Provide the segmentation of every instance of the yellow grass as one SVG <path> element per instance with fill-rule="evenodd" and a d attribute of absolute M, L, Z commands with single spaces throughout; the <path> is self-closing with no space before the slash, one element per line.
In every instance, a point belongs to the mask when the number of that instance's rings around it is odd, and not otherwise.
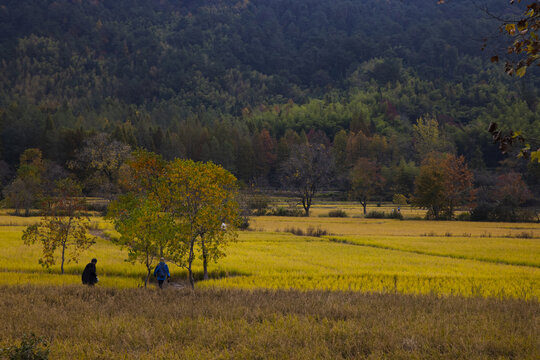
<path fill-rule="evenodd" d="M 319 217 L 287 217 L 263 216 L 251 218 L 251 228 L 258 231 L 265 231 L 269 232 L 282 231 L 288 228 L 297 227 L 305 230 L 309 227 L 321 227 L 333 235 L 392 236 L 444 236 L 448 234 L 455 236 L 513 237 L 519 236 L 525 232 L 535 238 L 540 238 L 540 223 L 504 223 L 482 222 L 442 221 L 409 220 L 403 221 L 392 219 L 337 218 Z"/>
<path fill-rule="evenodd" d="M 60 276 L 60 268 L 59 264 L 47 269 L 43 268 L 38 262 L 41 252 L 40 244 L 35 244 L 30 246 L 24 245 L 21 238 L 24 227 L 0 227 L 0 269 L 1 273 L 0 284 L 21 284 L 26 282 L 36 284 L 40 283 L 49 284 L 69 284 L 80 283 L 80 275 L 85 265 L 93 258 L 98 258 L 100 285 L 108 286 L 135 287 L 140 285 L 145 273 L 144 267 L 139 264 L 133 265 L 124 261 L 127 257 L 126 252 L 109 241 L 96 237 L 96 244 L 79 256 L 79 263 L 67 262 L 64 267 L 65 274 Z"/>
<path fill-rule="evenodd" d="M 328 238 L 337 241 L 386 249 L 400 250 L 414 253 L 476 260 L 497 263 L 517 265 L 525 265 L 540 268 L 540 239 L 504 238 L 493 238 L 473 236 L 465 237 L 458 236 L 444 237 L 418 237 L 394 236 L 390 237 L 384 236 L 343 236 Z"/>
<path fill-rule="evenodd" d="M 537 359 L 539 355 L 538 303 L 510 299 L 502 300 L 475 298 L 449 297 L 364 294 L 351 292 L 247 291 L 216 289 L 149 291 L 130 289 L 89 288 L 78 286 L 0 286 L 0 347 L 18 344 L 23 334 L 34 333 L 50 341 L 50 359 L 367 359 Z"/>
<path fill-rule="evenodd" d="M 216 266 L 216 270 L 221 273 L 237 273 L 246 275 L 221 278 L 202 283 L 198 286 L 213 286 L 243 288 L 279 288 L 343 290 L 374 292 L 384 292 L 454 294 L 469 296 L 540 298 L 540 269 L 526 266 L 501 265 L 481 261 L 435 256 L 331 242 L 327 239 L 308 238 L 289 235 L 266 233 L 243 233 L 238 244 L 230 248 L 229 255 Z"/>
<path fill-rule="evenodd" d="M 258 217 L 250 219 L 254 228 L 264 230 L 242 232 L 238 241 L 227 249 L 228 256 L 210 266 L 211 280 L 197 283 L 198 287 L 294 289 L 348 290 L 366 292 L 394 292 L 412 294 L 432 294 L 535 299 L 540 298 L 540 265 L 539 224 L 516 224 L 428 221 L 406 221 L 378 219 L 310 217 L 306 218 L 273 217 Z M 96 245 L 81 255 L 79 263 L 68 263 L 65 267 L 66 275 L 60 275 L 58 265 L 46 270 L 37 263 L 40 253 L 39 245 L 25 246 L 20 239 L 24 226 L 0 227 L 0 284 L 77 284 L 85 264 L 95 256 L 98 260 L 99 287 L 141 287 L 146 272 L 142 265 L 125 263 L 126 252 L 105 239 L 98 239 Z M 279 231 L 289 227 L 298 227 L 306 229 L 310 226 L 323 228 L 333 234 L 322 238 L 301 237 Z M 93 218 L 93 227 L 98 233 L 113 234 L 112 225 L 99 218 Z M 175 281 L 184 282 L 186 272 L 172 264 L 171 269 Z M 197 276 L 201 276 L 201 263 L 197 261 L 195 268 Z M 533 239 L 515 238 L 526 231 Z"/>
<path fill-rule="evenodd" d="M 142 286 L 145 268 L 124 262 L 127 253 L 107 240 L 98 239 L 94 247 L 82 254 L 79 264 L 68 263 L 65 275 L 59 275 L 59 265 L 47 270 L 38 265 L 39 245 L 27 247 L 22 242 L 23 222 L 32 223 L 40 218 L 17 218 L 0 215 L 0 254 L 0 347 L 17 345 L 23 334 L 34 333 L 50 341 L 51 359 L 252 359 L 256 358 L 293 359 L 410 359 L 476 359 L 539 359 L 540 238 L 538 224 L 511 224 L 407 221 L 348 218 L 252 218 L 252 224 L 265 231 L 245 231 L 227 250 L 227 257 L 210 266 L 212 280 L 196 282 L 196 290 L 169 288 L 164 291 L 133 289 Z M 80 285 L 80 272 L 92 257 L 98 258 L 99 284 L 93 288 Z M 297 236 L 275 231 L 290 227 L 306 228 L 320 226 L 335 234 L 319 238 Z M 93 217 L 92 233 L 115 235 L 110 223 Z M 185 283 L 185 272 L 171 264 L 172 281 Z M 202 265 L 198 262 L 195 269 L 200 279 Z M 532 239 L 517 238 L 525 231 Z"/>
<path fill-rule="evenodd" d="M 317 202 L 310 210 L 310 216 L 315 217 L 323 217 L 328 216 L 328 213 L 333 210 L 342 210 L 346 212 L 349 217 L 363 217 L 364 215 L 363 208 L 360 203 L 354 202 L 326 202 Z M 408 205 L 404 206 L 400 206 L 400 211 L 405 218 L 423 218 L 427 212 L 422 209 L 414 208 Z M 368 212 L 375 211 L 389 213 L 397 209 L 398 205 L 384 203 L 380 206 L 378 206 L 374 203 L 368 203 L 366 210 Z M 281 207 L 287 204 L 281 203 Z"/>

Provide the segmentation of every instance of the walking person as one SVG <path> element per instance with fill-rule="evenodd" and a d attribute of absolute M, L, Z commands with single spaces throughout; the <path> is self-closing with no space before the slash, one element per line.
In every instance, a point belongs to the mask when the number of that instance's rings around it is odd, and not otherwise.
<path fill-rule="evenodd" d="M 97 259 L 93 258 L 90 263 L 87 264 L 82 274 L 82 283 L 86 285 L 92 286 L 98 282 L 98 280 L 96 268 Z"/>
<path fill-rule="evenodd" d="M 160 288 L 163 289 L 163 284 L 165 280 L 169 280 L 170 279 L 170 275 L 168 266 L 165 262 L 165 258 L 161 257 L 160 262 L 156 267 L 154 271 L 154 276 L 157 278 L 158 282 Z"/>

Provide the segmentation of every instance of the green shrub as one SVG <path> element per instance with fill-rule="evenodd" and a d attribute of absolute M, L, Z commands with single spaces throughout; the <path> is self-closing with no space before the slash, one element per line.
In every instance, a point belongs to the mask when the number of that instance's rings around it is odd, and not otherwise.
<path fill-rule="evenodd" d="M 403 216 L 400 212 L 395 209 L 393 209 L 387 216 L 387 218 L 392 219 L 396 219 L 403 220 Z"/>
<path fill-rule="evenodd" d="M 344 211 L 340 209 L 336 210 L 329 211 L 328 216 L 331 217 L 340 218 L 344 218 L 348 217 L 347 213 Z"/>
<path fill-rule="evenodd" d="M 384 211 L 370 211 L 364 216 L 367 218 L 385 218 L 385 214 Z"/>
<path fill-rule="evenodd" d="M 304 232 L 301 228 L 297 228 L 292 227 L 290 228 L 283 229 L 285 230 L 283 231 L 288 232 L 294 234 L 292 235 L 300 236 L 304 236 Z"/>
<path fill-rule="evenodd" d="M 457 220 L 462 221 L 469 221 L 471 220 L 471 216 L 469 212 L 465 212 L 458 214 L 456 217 Z"/>
<path fill-rule="evenodd" d="M 534 234 L 531 230 L 531 232 L 522 231 L 524 232 L 519 233 L 515 235 L 515 238 L 528 239 L 532 239 L 534 238 Z"/>
<path fill-rule="evenodd" d="M 48 359 L 49 355 L 48 343 L 43 337 L 37 337 L 33 334 L 29 335 L 24 334 L 20 344 L 17 346 L 13 346 L 1 349 L 0 350 L 0 357 L 12 360 L 44 360 Z"/>
<path fill-rule="evenodd" d="M 240 220 L 240 223 L 238 227 L 241 230 L 247 230 L 249 227 L 250 226 L 249 217 L 245 216 L 242 216 Z"/>
<path fill-rule="evenodd" d="M 270 212 L 269 215 L 278 216 L 286 216 L 297 217 L 301 217 L 305 215 L 304 211 L 300 209 L 295 208 L 277 207 Z"/>
<path fill-rule="evenodd" d="M 372 218 L 385 219 L 383 218 L 390 219 L 396 219 L 403 220 L 403 216 L 401 213 L 394 209 L 389 213 L 388 214 L 383 211 L 372 211 L 368 212 L 365 216 L 367 218 Z"/>
<path fill-rule="evenodd" d="M 253 215 L 260 216 L 266 215 L 268 210 L 269 205 L 271 201 L 269 197 L 265 195 L 255 195 L 250 197 L 249 196 L 247 203 L 248 208 L 252 211 Z"/>
<path fill-rule="evenodd" d="M 315 228 L 311 226 L 307 228 L 306 234 L 307 236 L 320 237 L 328 234 L 328 232 L 320 227 Z"/>
<path fill-rule="evenodd" d="M 392 202 L 397 205 L 407 205 L 408 202 L 407 197 L 402 194 L 401 194 L 397 193 L 399 194 L 394 194 L 393 197 Z"/>
<path fill-rule="evenodd" d="M 309 226 L 306 231 L 304 231 L 300 228 L 296 228 L 292 227 L 291 228 L 287 228 L 283 231 L 291 233 L 297 236 L 303 236 L 320 237 L 328 234 L 327 230 L 322 229 L 320 226 L 316 228 Z"/>

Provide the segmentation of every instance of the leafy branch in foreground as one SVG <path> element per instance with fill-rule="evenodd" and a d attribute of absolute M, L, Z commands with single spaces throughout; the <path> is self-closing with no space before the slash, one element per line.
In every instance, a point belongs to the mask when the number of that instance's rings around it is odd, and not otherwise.
<path fill-rule="evenodd" d="M 507 49 L 508 54 L 517 54 L 520 58 L 517 62 L 507 61 L 505 67 L 506 73 L 510 75 L 516 74 L 520 77 L 524 76 L 528 67 L 535 64 L 540 67 L 540 53 L 540 43 L 538 33 L 540 29 L 540 3 L 536 0 L 528 4 L 526 11 L 521 18 L 515 21 L 509 21 L 501 26 L 501 31 L 505 31 L 509 35 L 515 39 L 511 45 Z M 493 57 L 491 61 L 497 61 L 498 57 Z M 516 0 L 511 0 L 509 4 L 514 4 Z M 520 4 L 521 0 L 516 1 Z"/>
<path fill-rule="evenodd" d="M 532 65 L 540 66 L 540 41 L 538 33 L 540 29 L 540 4 L 538 0 L 529 0 L 525 10 L 521 15 L 516 18 L 494 16 L 487 8 L 481 9 L 490 16 L 500 22 L 499 31 L 504 34 L 511 37 L 513 41 L 506 49 L 507 55 L 516 55 L 519 60 L 507 60 L 505 63 L 505 70 L 507 74 L 511 76 L 515 74 L 520 77 L 524 76 L 528 68 Z M 490 58 L 492 62 L 499 62 L 499 55 L 495 55 Z M 524 2 L 521 0 L 509 0 L 510 5 Z M 437 4 L 444 4 L 448 0 L 438 0 Z M 484 39 L 484 49 L 486 45 L 487 39 Z"/>
<path fill-rule="evenodd" d="M 531 145 L 530 140 L 536 140 L 534 139 L 527 139 L 518 131 L 509 131 L 505 133 L 499 128 L 497 123 L 492 122 L 489 126 L 488 130 L 492 136 L 494 143 L 499 144 L 499 148 L 502 153 L 505 154 L 514 146 L 517 145 L 521 146 L 519 152 L 518 157 L 522 157 L 525 159 L 530 159 L 532 163 L 535 161 L 540 162 L 540 146 L 536 151 L 531 151 Z"/>

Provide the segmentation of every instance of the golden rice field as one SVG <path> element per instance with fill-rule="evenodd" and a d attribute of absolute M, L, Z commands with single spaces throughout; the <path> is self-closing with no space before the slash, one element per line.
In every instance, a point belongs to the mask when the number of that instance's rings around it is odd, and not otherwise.
<path fill-rule="evenodd" d="M 373 219 L 364 219 L 352 204 L 348 214 L 357 211 L 356 217 L 332 218 L 324 216 L 334 204 L 316 206 L 311 218 L 269 217 L 251 218 L 251 231 L 241 232 L 238 241 L 229 246 L 226 257 L 210 267 L 211 280 L 197 282 L 196 291 L 176 286 L 160 292 L 153 283 L 150 290 L 136 289 L 142 286 L 145 270 L 142 265 L 125 263 L 126 251 L 103 238 L 97 238 L 95 246 L 81 255 L 80 262 L 66 264 L 66 274 L 61 275 L 59 265 L 47 270 L 38 265 L 39 245 L 25 246 L 20 238 L 25 227 L 40 218 L 16 218 L 0 212 L 0 348 L 19 344 L 24 334 L 34 333 L 49 342 L 51 359 L 409 359 L 538 359 L 540 355 L 539 331 L 540 301 L 540 224 L 512 224 Z M 80 272 L 92 257 L 98 258 L 99 284 L 93 288 L 80 285 Z M 92 233 L 107 237 L 116 235 L 110 224 L 96 216 L 92 221 Z M 306 231 L 310 227 L 324 229 L 328 234 L 322 237 L 296 236 L 286 231 L 294 228 Z M 186 273 L 171 264 L 173 283 L 185 284 Z M 201 266 L 197 263 L 197 275 L 201 279 Z"/>
<path fill-rule="evenodd" d="M 239 240 L 228 248 L 226 257 L 210 267 L 211 280 L 197 283 L 197 287 L 208 288 L 326 290 L 338 290 L 355 292 L 454 295 L 502 298 L 540 299 L 540 224 L 517 224 L 434 221 L 320 217 L 315 215 L 309 218 L 271 217 L 251 218 L 251 228 L 255 230 L 240 233 Z M 24 227 L 22 223 L 39 220 L 1 216 L 0 221 L 0 284 L 79 284 L 82 268 L 93 257 L 98 258 L 99 286 L 125 288 L 141 286 L 145 271 L 142 265 L 125 263 L 126 253 L 107 240 L 98 239 L 96 245 L 82 255 L 79 264 L 67 264 L 65 275 L 59 275 L 59 265 L 46 271 L 38 263 L 39 249 L 37 245 L 26 247 L 20 239 Z M 292 235 L 283 231 L 292 228 L 320 227 L 330 234 L 319 238 Z M 186 272 L 171 266 L 174 281 L 183 283 Z M 95 227 L 110 233 L 110 224 L 95 218 Z M 327 211 L 328 204 L 314 208 L 320 212 Z"/>
<path fill-rule="evenodd" d="M 305 231 L 308 227 L 321 228 L 327 231 L 332 235 L 379 236 L 457 236 L 467 237 L 471 236 L 478 237 L 518 237 L 524 234 L 529 237 L 540 238 L 540 223 L 502 223 L 480 222 L 443 221 L 408 220 L 402 221 L 391 219 L 338 218 L 309 216 L 309 218 L 301 217 L 279 217 L 263 216 L 251 218 L 251 228 L 257 231 L 272 232 L 280 232 L 292 227 L 301 229 Z"/>
<path fill-rule="evenodd" d="M 340 201 L 319 201 L 310 208 L 310 217 L 324 217 L 328 216 L 329 211 L 336 210 L 342 210 L 346 212 L 349 217 L 363 217 L 363 208 L 360 203 L 350 201 L 346 202 Z M 402 215 L 406 218 L 422 218 L 426 215 L 426 210 L 411 207 L 410 205 L 401 205 L 400 208 Z M 387 203 L 383 203 L 379 206 L 374 203 L 368 203 L 367 208 L 367 212 L 374 211 L 389 213 L 398 208 L 398 205 Z M 296 206 L 297 208 L 301 208 L 296 199 L 291 199 L 289 198 L 285 200 L 281 197 L 272 198 L 272 205 L 275 207 L 283 207 Z"/>

